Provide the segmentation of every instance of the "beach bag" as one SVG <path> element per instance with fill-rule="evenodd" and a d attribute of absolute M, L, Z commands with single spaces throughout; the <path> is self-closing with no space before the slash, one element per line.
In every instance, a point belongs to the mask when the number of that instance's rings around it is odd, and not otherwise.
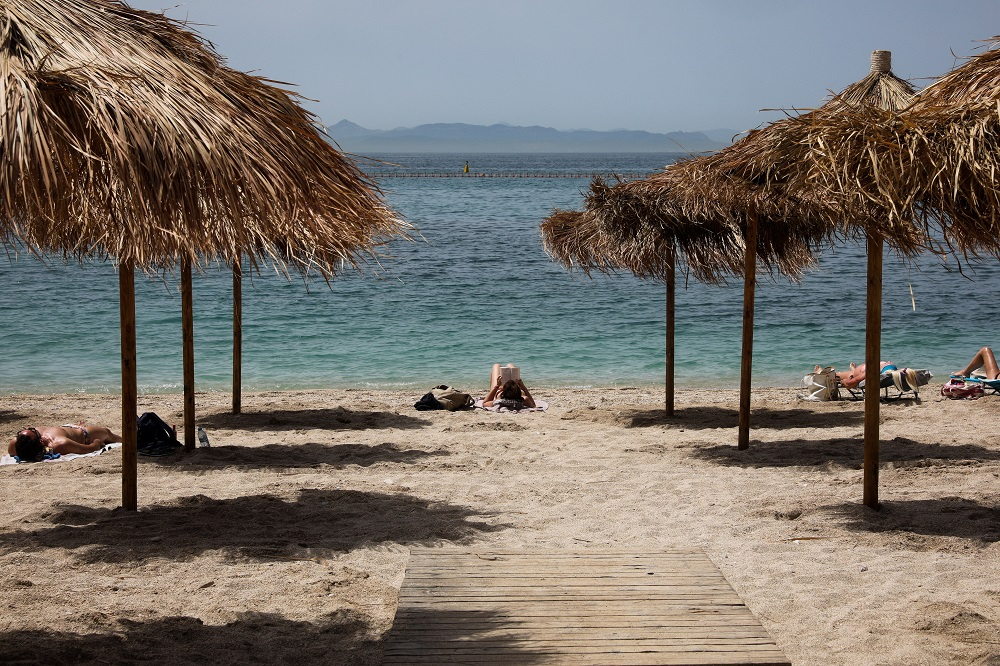
<path fill-rule="evenodd" d="M 833 366 L 824 367 L 816 366 L 814 372 L 805 375 L 802 380 L 803 392 L 798 395 L 802 399 L 812 401 L 826 401 L 839 400 L 839 392 L 836 373 Z"/>
<path fill-rule="evenodd" d="M 419 411 L 441 410 L 444 409 L 443 405 L 435 398 L 432 392 L 425 393 L 414 405 L 414 408 Z"/>
<path fill-rule="evenodd" d="M 983 396 L 986 393 L 980 384 L 972 382 L 967 382 L 961 378 L 951 378 L 941 389 L 941 395 L 951 399 L 976 399 Z"/>
<path fill-rule="evenodd" d="M 445 385 L 439 385 L 430 391 L 436 401 L 445 409 L 451 411 L 455 411 L 475 406 L 475 402 L 471 395 L 460 391 L 452 387 Z"/>
<path fill-rule="evenodd" d="M 137 450 L 140 455 L 164 455 L 181 446 L 176 435 L 176 430 L 168 425 L 156 414 L 152 412 L 147 412 L 140 415 L 137 420 Z"/>

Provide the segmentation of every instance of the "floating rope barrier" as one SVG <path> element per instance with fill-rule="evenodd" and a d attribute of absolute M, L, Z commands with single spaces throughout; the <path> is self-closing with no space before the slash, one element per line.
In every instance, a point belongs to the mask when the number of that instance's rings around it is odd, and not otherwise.
<path fill-rule="evenodd" d="M 367 176 L 374 179 L 397 178 L 549 178 L 588 179 L 596 177 L 608 178 L 609 176 L 624 180 L 633 180 L 648 177 L 652 174 L 644 173 L 626 173 L 568 172 L 486 172 L 478 173 L 446 172 L 377 171 L 379 172 L 366 172 Z"/>

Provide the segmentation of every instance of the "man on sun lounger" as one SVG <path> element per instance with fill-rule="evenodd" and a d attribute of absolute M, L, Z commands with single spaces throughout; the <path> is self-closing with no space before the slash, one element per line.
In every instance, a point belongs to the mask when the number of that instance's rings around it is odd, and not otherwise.
<path fill-rule="evenodd" d="M 37 428 L 31 427 L 23 429 L 13 438 L 9 440 L 8 453 L 24 462 L 36 462 L 43 459 L 46 454 L 56 453 L 61 454 L 86 454 L 99 450 L 109 443 L 122 442 L 122 438 L 106 427 L 65 424 L 67 425 Z"/>

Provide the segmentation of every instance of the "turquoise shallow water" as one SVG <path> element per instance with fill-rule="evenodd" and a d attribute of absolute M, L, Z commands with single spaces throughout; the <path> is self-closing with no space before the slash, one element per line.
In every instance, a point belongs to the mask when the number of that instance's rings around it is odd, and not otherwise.
<path fill-rule="evenodd" d="M 484 389 L 490 366 L 495 361 L 518 363 L 528 384 L 566 386 L 626 386 L 663 384 L 664 286 L 625 275 L 589 279 L 551 262 L 542 249 L 537 225 L 554 208 L 579 208 L 589 179 L 387 178 L 382 183 L 388 202 L 421 230 L 423 240 L 394 243 L 382 269 L 342 276 L 329 287 L 320 279 L 285 278 L 268 269 L 244 281 L 244 390 L 328 387 L 425 388 L 441 383 Z M 111 264 L 65 265 L 24 255 L 0 264 L 0 313 L 7 325 L 0 329 L 1 392 L 117 392 L 120 383 L 117 279 Z M 757 385 L 793 386 L 816 363 L 844 366 L 864 355 L 865 250 L 847 243 L 823 255 L 819 268 L 798 284 L 764 281 L 757 287 L 754 380 Z M 996 261 L 985 261 L 964 277 L 928 258 L 909 268 L 890 254 L 885 259 L 883 356 L 899 365 L 930 368 L 939 378 L 962 365 L 982 344 L 1000 344 L 993 333 L 1000 316 L 1000 277 Z M 739 373 L 742 284 L 714 288 L 692 281 L 677 288 L 676 370 L 678 386 L 737 386 Z M 160 279 L 137 278 L 139 384 L 142 392 L 181 391 L 180 299 L 175 275 Z M 459 171 L 467 158 L 473 171 L 653 172 L 676 156 L 635 155 L 379 155 L 401 169 Z M 228 390 L 231 385 L 231 274 L 212 267 L 195 277 L 196 379 L 198 390 Z M 911 307 L 911 284 L 917 309 Z"/>

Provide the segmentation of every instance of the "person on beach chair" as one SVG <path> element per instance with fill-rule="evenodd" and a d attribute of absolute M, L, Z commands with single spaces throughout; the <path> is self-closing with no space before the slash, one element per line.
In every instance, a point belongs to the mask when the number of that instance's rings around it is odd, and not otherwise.
<path fill-rule="evenodd" d="M 928 384 L 933 375 L 926 369 L 899 368 L 890 362 L 881 361 L 877 387 L 884 392 L 884 399 L 891 400 L 899 399 L 909 392 L 919 399 L 919 388 Z M 844 389 L 854 400 L 863 398 L 867 384 L 864 364 L 859 365 L 851 363 L 850 370 L 837 373 L 839 387 Z M 894 396 L 888 392 L 893 389 L 897 390 Z"/>
<path fill-rule="evenodd" d="M 973 372 L 982 368 L 986 375 L 986 379 L 991 380 L 995 380 L 1000 379 L 1000 367 L 994 354 L 990 347 L 984 346 L 977 352 L 967 366 L 961 370 L 952 374 L 953 377 L 966 378 L 971 377 Z"/>
<path fill-rule="evenodd" d="M 33 427 L 24 428 L 9 440 L 8 453 L 23 462 L 37 462 L 49 454 L 82 454 L 91 453 L 99 450 L 109 443 L 122 442 L 122 438 L 104 426 L 86 426 L 82 424 L 67 424 L 60 426 L 53 426 L 37 428 Z"/>
<path fill-rule="evenodd" d="M 850 389 L 856 388 L 859 384 L 865 380 L 866 372 L 866 368 L 865 364 L 857 364 L 852 362 L 850 365 L 850 370 L 838 372 L 836 373 L 841 386 Z M 880 363 L 880 373 L 891 364 L 885 360 Z"/>
<path fill-rule="evenodd" d="M 951 397 L 968 397 L 973 398 L 986 394 L 1000 394 L 1000 366 L 991 348 L 985 345 L 973 357 L 969 364 L 961 370 L 951 374 L 949 382 L 942 387 L 942 394 Z"/>
<path fill-rule="evenodd" d="M 536 404 L 527 387 L 520 378 L 518 368 L 508 363 L 505 367 L 498 363 L 493 366 L 490 379 L 490 389 L 483 401 L 482 406 L 488 408 L 494 406 L 501 407 L 512 410 L 520 410 L 526 408 L 534 408 Z M 505 381 L 504 376 L 512 377 Z"/>

